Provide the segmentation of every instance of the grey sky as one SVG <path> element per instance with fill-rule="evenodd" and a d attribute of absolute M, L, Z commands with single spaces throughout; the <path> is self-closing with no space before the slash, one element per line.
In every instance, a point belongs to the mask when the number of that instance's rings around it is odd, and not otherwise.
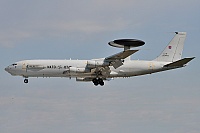
<path fill-rule="evenodd" d="M 167 0 L 163 1 L 157 0 L 146 1 L 142 0 L 87 0 L 83 1 L 71 0 L 5 0 L 0 0 L 0 57 L 1 61 L 0 68 L 0 132 L 5 133 L 56 133 L 103 133 L 170 133 L 199 133 L 200 129 L 200 84 L 199 80 L 200 74 L 199 54 L 200 20 L 200 1 L 196 0 Z M 166 45 L 172 39 L 174 31 L 187 31 L 187 36 L 183 56 L 188 57 L 194 56 L 198 57 L 193 61 L 186 68 L 160 73 L 138 77 L 134 77 L 126 79 L 116 79 L 105 83 L 105 87 L 94 87 L 92 83 L 77 83 L 74 79 L 70 80 L 63 78 L 52 78 L 48 79 L 38 78 L 30 78 L 30 83 L 27 85 L 23 84 L 23 78 L 19 77 L 13 77 L 3 70 L 6 66 L 16 61 L 27 59 L 88 59 L 104 57 L 108 56 L 120 51 L 121 49 L 113 48 L 107 45 L 110 40 L 121 38 L 134 38 L 143 40 L 146 42 L 145 46 L 141 47 L 141 51 L 135 54 L 131 59 L 146 59 L 150 60 L 159 55 Z"/>

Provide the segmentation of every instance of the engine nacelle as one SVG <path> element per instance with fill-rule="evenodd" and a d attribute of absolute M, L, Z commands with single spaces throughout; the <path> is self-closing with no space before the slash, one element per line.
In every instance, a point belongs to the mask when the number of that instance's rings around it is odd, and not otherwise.
<path fill-rule="evenodd" d="M 89 78 L 86 78 L 78 77 L 77 76 L 76 81 L 81 82 L 88 82 L 93 81 Z"/>
<path fill-rule="evenodd" d="M 74 67 L 70 67 L 69 69 L 70 73 L 82 73 L 89 72 L 89 70 L 85 68 L 80 68 Z"/>
<path fill-rule="evenodd" d="M 104 66 L 109 66 L 109 62 L 99 61 L 92 60 L 88 60 L 87 63 L 87 67 L 92 68 Z"/>

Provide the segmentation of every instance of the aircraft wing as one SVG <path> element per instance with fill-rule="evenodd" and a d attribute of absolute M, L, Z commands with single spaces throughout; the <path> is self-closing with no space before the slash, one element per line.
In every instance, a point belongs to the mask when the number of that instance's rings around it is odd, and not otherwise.
<path fill-rule="evenodd" d="M 118 60 L 124 59 L 136 52 L 140 50 L 125 50 L 127 51 L 123 51 L 114 55 L 110 56 L 104 59 L 107 61 Z"/>
<path fill-rule="evenodd" d="M 140 50 L 125 50 L 127 51 L 123 51 L 114 55 L 108 57 L 103 60 L 111 63 L 111 64 L 115 69 L 121 66 L 122 64 L 123 66 L 123 62 L 122 59 L 124 59 L 133 54 L 137 52 L 138 51 Z"/>
<path fill-rule="evenodd" d="M 105 64 L 105 62 L 109 64 L 109 66 L 113 66 L 115 69 L 121 66 L 122 66 L 124 61 L 122 60 L 124 59 L 136 52 L 140 50 L 126 50 L 124 51 L 123 51 L 119 53 L 113 55 L 106 58 L 105 57 L 103 61 Z M 95 74 L 99 74 L 98 73 L 103 76 L 106 77 L 108 77 L 111 71 L 109 67 L 108 66 L 107 64 L 106 66 L 102 66 L 96 67 L 92 69 L 91 68 L 91 73 Z"/>

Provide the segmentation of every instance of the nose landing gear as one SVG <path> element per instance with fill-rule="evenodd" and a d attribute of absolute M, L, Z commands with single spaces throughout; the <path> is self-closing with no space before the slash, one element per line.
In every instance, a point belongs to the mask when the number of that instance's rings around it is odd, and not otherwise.
<path fill-rule="evenodd" d="M 26 83 L 28 83 L 28 79 L 26 78 L 24 79 L 24 83 L 28 84 Z"/>
<path fill-rule="evenodd" d="M 95 86 L 101 85 L 102 87 L 104 84 L 104 83 L 103 79 L 99 78 L 95 78 L 91 81 L 93 82 Z"/>

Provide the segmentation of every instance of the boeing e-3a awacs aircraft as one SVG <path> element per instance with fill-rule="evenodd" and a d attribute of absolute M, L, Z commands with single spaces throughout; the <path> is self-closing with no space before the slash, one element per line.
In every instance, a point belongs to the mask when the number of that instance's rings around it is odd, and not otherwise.
<path fill-rule="evenodd" d="M 6 71 L 12 75 L 17 76 L 21 76 L 25 78 L 23 83 L 28 83 L 28 77 L 63 77 L 76 78 L 76 81 L 92 81 L 96 87 L 98 85 L 104 86 L 104 80 L 108 80 L 112 78 L 119 77 L 128 77 L 148 74 L 184 67 L 190 61 L 196 57 L 189 58 L 185 58 L 181 59 L 184 43 L 186 36 L 186 32 L 175 32 L 175 36 L 161 54 L 155 59 L 150 61 L 136 60 L 130 60 L 130 56 L 140 50 L 132 50 L 129 48 L 140 46 L 146 44 L 143 41 L 134 39 L 122 39 L 116 40 L 109 42 L 109 45 L 116 47 L 124 48 L 124 51 L 108 57 L 104 58 L 88 60 L 25 60 L 14 63 L 5 68 Z"/>

